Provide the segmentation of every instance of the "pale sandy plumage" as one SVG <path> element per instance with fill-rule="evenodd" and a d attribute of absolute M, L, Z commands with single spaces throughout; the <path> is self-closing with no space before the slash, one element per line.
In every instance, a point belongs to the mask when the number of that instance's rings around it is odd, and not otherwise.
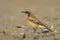
<path fill-rule="evenodd" d="M 21 12 L 27 14 L 27 16 L 26 20 L 29 25 L 34 28 L 42 28 L 50 30 L 48 31 L 53 31 L 50 29 L 45 25 L 33 14 L 28 10 L 23 11 Z"/>

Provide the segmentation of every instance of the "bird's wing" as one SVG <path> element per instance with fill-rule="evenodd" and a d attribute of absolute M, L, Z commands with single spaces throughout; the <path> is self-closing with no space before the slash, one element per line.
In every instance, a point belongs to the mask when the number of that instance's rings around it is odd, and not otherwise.
<path fill-rule="evenodd" d="M 52 30 L 48 28 L 48 27 L 38 20 L 33 20 L 29 19 L 29 21 L 31 21 L 36 24 L 43 26 L 47 29 L 53 32 Z"/>
<path fill-rule="evenodd" d="M 36 24 L 40 25 L 45 26 L 44 24 L 37 19 L 30 19 L 28 20 Z"/>

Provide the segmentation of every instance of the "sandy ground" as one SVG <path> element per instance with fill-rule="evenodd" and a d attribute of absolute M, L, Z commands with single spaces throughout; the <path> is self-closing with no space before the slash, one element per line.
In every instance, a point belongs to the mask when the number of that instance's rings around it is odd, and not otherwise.
<path fill-rule="evenodd" d="M 60 40 L 60 29 L 59 31 L 60 27 L 60 0 L 0 0 L 0 40 Z M 20 12 L 26 9 L 28 9 L 32 11 L 32 13 L 33 13 L 38 16 L 39 20 L 41 20 L 43 23 L 44 24 L 48 26 L 54 25 L 53 26 L 55 27 L 51 30 L 56 30 L 59 32 L 54 34 L 56 35 L 54 36 L 50 34 L 52 33 L 49 33 L 45 34 L 41 33 L 40 29 L 36 29 L 38 30 L 34 33 L 32 28 L 26 23 L 26 15 Z M 21 26 L 26 25 L 28 26 L 24 27 L 24 29 L 22 28 L 17 28 L 18 25 L 23 25 Z"/>

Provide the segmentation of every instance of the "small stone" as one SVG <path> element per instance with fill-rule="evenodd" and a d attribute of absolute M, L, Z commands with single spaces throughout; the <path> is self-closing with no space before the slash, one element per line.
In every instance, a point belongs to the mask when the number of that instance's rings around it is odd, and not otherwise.
<path fill-rule="evenodd" d="M 25 26 L 19 25 L 18 24 L 17 28 L 25 28 Z"/>
<path fill-rule="evenodd" d="M 20 33 L 22 35 L 25 33 Z"/>
<path fill-rule="evenodd" d="M 51 25 L 51 29 L 53 29 L 53 25 Z"/>
<path fill-rule="evenodd" d="M 43 29 L 45 30 L 41 32 L 43 33 L 48 33 L 50 31 L 48 29 Z"/>
<path fill-rule="evenodd" d="M 56 33 L 58 33 L 58 31 L 53 31 Z"/>

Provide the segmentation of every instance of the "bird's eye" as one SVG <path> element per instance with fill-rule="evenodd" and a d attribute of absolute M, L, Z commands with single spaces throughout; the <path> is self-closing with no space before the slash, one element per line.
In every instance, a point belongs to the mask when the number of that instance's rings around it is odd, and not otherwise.
<path fill-rule="evenodd" d="M 24 12 L 27 13 L 29 13 L 29 11 Z"/>

